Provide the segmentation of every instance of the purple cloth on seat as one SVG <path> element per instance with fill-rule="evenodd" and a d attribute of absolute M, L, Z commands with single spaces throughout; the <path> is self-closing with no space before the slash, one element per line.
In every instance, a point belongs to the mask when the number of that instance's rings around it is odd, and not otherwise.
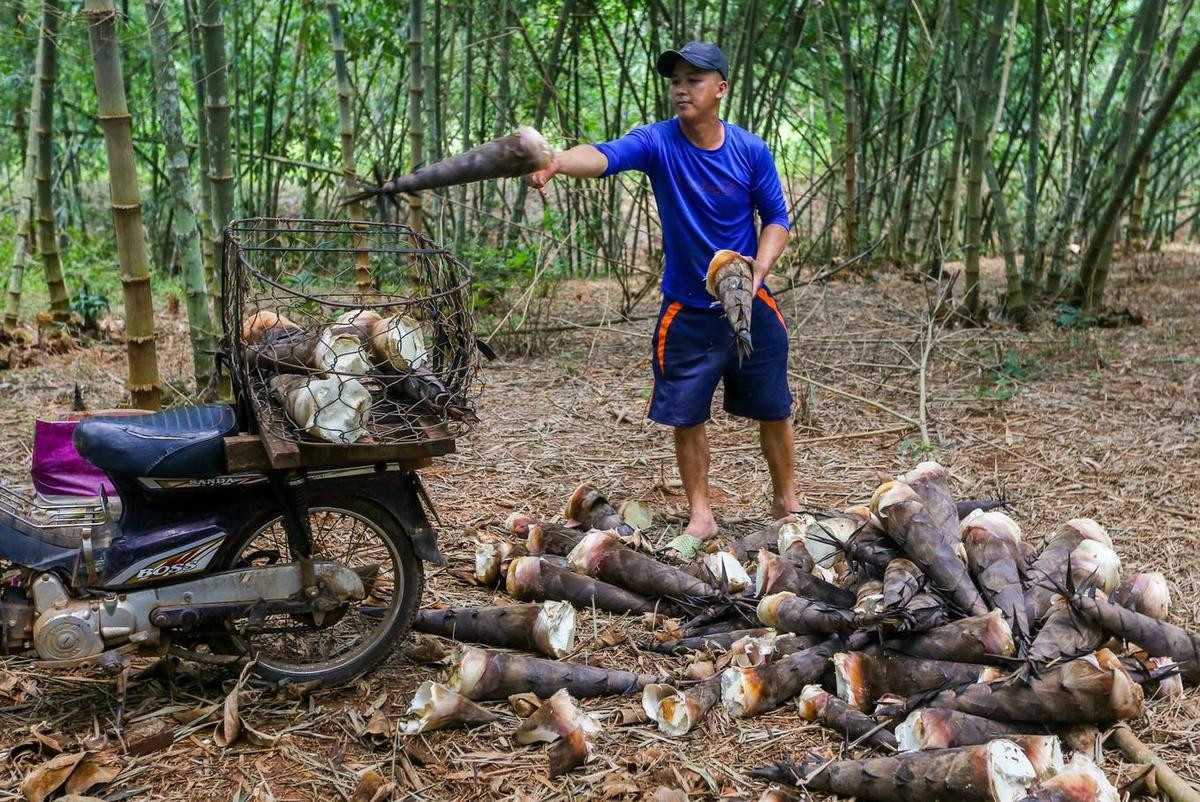
<path fill-rule="evenodd" d="M 98 496 L 102 486 L 109 495 L 116 495 L 115 488 L 104 472 L 95 467 L 80 455 L 73 444 L 73 433 L 78 421 L 53 421 L 35 420 L 35 426 L 31 473 L 35 490 L 43 495 Z"/>

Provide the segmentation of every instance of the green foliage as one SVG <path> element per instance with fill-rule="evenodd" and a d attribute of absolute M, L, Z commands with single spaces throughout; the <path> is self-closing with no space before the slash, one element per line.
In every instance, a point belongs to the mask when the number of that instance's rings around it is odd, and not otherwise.
<path fill-rule="evenodd" d="M 1044 363 L 1036 356 L 1022 354 L 1019 350 L 1007 350 L 1000 361 L 985 371 L 980 384 L 975 393 L 976 397 L 982 400 L 1006 401 L 1020 394 L 1025 383 L 1039 375 L 1045 368 Z"/>
<path fill-rule="evenodd" d="M 1063 304 L 1057 308 L 1056 322 L 1058 326 L 1065 328 L 1074 328 L 1094 326 L 1098 324 L 1098 318 L 1073 305 Z"/>
<path fill-rule="evenodd" d="M 907 461 L 919 461 L 927 458 L 936 452 L 936 446 L 929 442 L 925 442 L 917 438 L 909 438 L 900 443 L 898 449 L 899 455 Z"/>
<path fill-rule="evenodd" d="M 72 314 L 78 315 L 82 319 L 84 330 L 96 330 L 98 326 L 98 321 L 101 314 L 109 310 L 110 306 L 107 295 L 92 291 L 85 281 L 71 298 L 69 308 Z"/>

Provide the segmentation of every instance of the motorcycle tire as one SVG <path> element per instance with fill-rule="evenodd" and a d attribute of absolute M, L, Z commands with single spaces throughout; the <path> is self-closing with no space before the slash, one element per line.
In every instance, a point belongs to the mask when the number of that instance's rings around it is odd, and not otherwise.
<path fill-rule="evenodd" d="M 372 501 L 356 497 L 313 491 L 308 504 L 314 556 L 323 557 L 354 567 L 355 545 L 339 530 L 336 542 L 325 540 L 325 528 L 332 517 L 360 525 L 378 539 L 374 553 L 388 555 L 391 563 L 391 594 L 387 607 L 366 604 L 380 590 L 382 571 L 373 579 L 371 595 L 362 603 L 352 603 L 329 615 L 336 620 L 320 625 L 301 616 L 272 616 L 285 619 L 292 630 L 322 639 L 350 618 L 355 621 L 378 619 L 362 641 L 343 654 L 312 660 L 296 660 L 305 655 L 298 648 L 266 649 L 263 643 L 231 631 L 208 640 L 209 648 L 216 654 L 245 656 L 255 660 L 253 673 L 272 682 L 315 683 L 326 687 L 347 683 L 379 664 L 408 633 L 422 597 L 424 582 L 423 564 L 414 552 L 408 536 L 393 515 Z M 280 514 L 268 514 L 228 539 L 210 567 L 212 572 L 252 565 L 291 560 Z M 338 552 L 337 545 L 345 546 L 345 553 Z"/>

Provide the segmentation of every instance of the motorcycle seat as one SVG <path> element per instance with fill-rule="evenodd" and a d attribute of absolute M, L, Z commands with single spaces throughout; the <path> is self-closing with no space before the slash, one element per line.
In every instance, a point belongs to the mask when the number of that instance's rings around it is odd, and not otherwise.
<path fill-rule="evenodd" d="M 237 433 L 237 423 L 231 405 L 219 403 L 175 408 L 152 414 L 128 416 L 95 416 L 82 419 L 75 429 L 73 439 L 77 451 L 92 464 L 111 475 L 126 476 L 151 476 L 157 478 L 212 478 L 225 472 L 225 455 L 223 437 Z"/>

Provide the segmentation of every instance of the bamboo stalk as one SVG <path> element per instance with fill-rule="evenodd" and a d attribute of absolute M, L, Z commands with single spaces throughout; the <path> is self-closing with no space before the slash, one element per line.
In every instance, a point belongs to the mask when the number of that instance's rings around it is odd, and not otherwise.
<path fill-rule="evenodd" d="M 203 258 L 194 210 L 195 204 L 190 181 L 190 166 L 184 144 L 178 85 L 167 22 L 167 11 L 164 0 L 146 0 L 158 110 L 169 167 L 170 190 L 173 207 L 173 233 L 181 258 L 186 289 L 185 294 L 191 344 L 193 372 L 198 394 L 204 392 L 213 374 L 215 341 L 208 301 L 208 291 L 205 280 Z"/>
<path fill-rule="evenodd" d="M 88 23 L 100 121 L 104 130 L 121 282 L 123 289 L 126 321 L 125 334 L 129 370 L 126 385 L 133 407 L 152 410 L 160 407 L 162 386 L 157 364 L 151 283 L 131 133 L 131 121 L 125 97 L 116 26 L 117 11 L 112 0 L 86 0 L 84 14 Z"/>
<path fill-rule="evenodd" d="M 37 146 L 36 137 L 27 134 L 17 214 L 16 236 L 10 266 L 10 272 L 4 317 L 4 329 L 11 330 L 17 328 L 25 264 L 36 236 L 31 224 L 33 216 L 37 160 Z M 35 81 L 30 92 L 29 119 L 28 127 L 32 129 L 36 124 L 40 95 L 35 76 Z M 42 64 L 41 52 L 44 40 L 39 36 L 35 70 Z"/>
<path fill-rule="evenodd" d="M 59 252 L 52 193 L 53 179 L 53 121 L 58 64 L 56 39 L 61 9 L 57 0 L 44 0 L 42 11 L 42 42 L 39 49 L 39 62 L 37 73 L 39 99 L 35 130 L 37 140 L 38 160 L 36 181 L 37 189 L 38 245 L 50 298 L 50 309 L 54 320 L 64 322 L 69 318 L 69 298 L 63 276 Z"/>

